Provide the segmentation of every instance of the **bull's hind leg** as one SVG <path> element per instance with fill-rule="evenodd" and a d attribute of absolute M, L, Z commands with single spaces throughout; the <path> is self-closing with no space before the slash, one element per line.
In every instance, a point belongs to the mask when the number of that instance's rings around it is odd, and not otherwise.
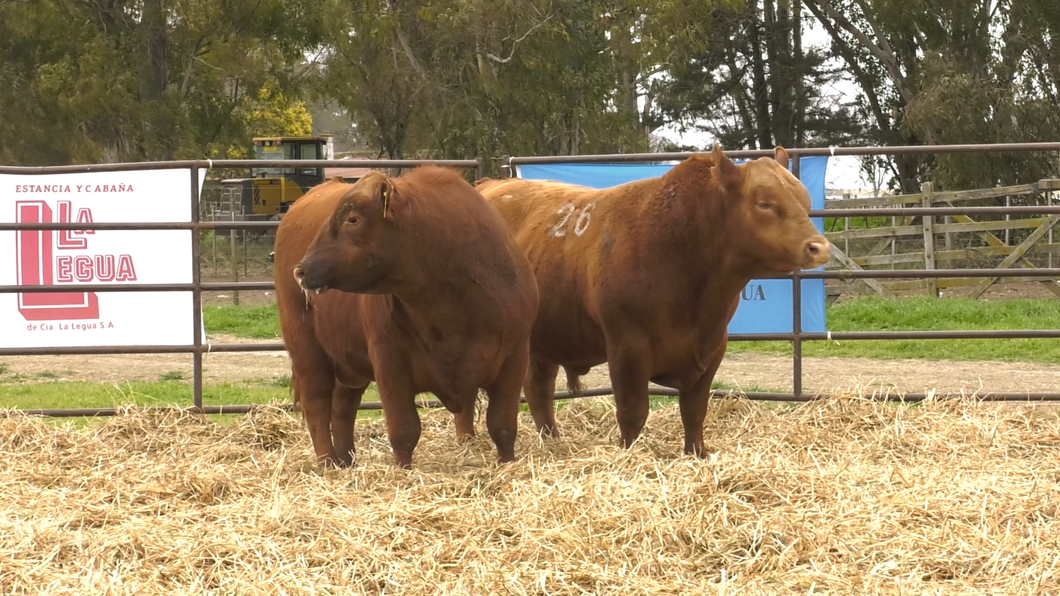
<path fill-rule="evenodd" d="M 364 384 L 358 388 L 350 387 L 336 382 L 332 398 L 332 408 L 331 433 L 339 464 L 347 467 L 352 464 L 355 451 L 354 440 L 354 430 L 356 418 L 361 401 L 368 384 Z"/>
<path fill-rule="evenodd" d="M 342 461 L 332 440 L 332 408 L 333 394 L 336 390 L 336 382 L 333 368 L 320 349 L 319 358 L 313 358 L 313 354 L 304 355 L 298 360 L 292 359 L 292 382 L 297 385 L 296 392 L 318 461 L 326 465 L 341 465 Z"/>
<path fill-rule="evenodd" d="M 539 433 L 554 437 L 558 437 L 560 433 L 555 421 L 554 398 L 556 379 L 558 372 L 558 365 L 531 358 L 525 378 L 524 391 L 529 409 Z"/>
<path fill-rule="evenodd" d="M 499 462 L 507 462 L 514 461 L 515 457 L 514 449 L 516 440 L 520 397 L 520 388 L 526 375 L 529 357 L 525 349 L 511 356 L 504 362 L 492 384 L 486 389 L 488 398 L 486 417 L 486 424 L 488 432 L 497 449 Z"/>

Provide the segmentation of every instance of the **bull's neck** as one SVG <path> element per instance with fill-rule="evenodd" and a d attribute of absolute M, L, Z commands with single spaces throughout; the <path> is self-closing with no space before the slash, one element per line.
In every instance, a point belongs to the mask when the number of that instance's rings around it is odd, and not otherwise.
<path fill-rule="evenodd" d="M 731 224 L 733 213 L 727 208 L 735 204 L 733 198 L 726 195 L 722 189 L 707 190 L 700 186 L 694 193 L 688 188 L 676 187 L 674 182 L 664 177 L 661 191 L 654 194 L 652 210 L 656 212 L 663 228 L 672 231 L 662 237 L 667 258 L 679 258 L 686 273 L 691 290 L 688 296 L 692 302 L 689 307 L 701 313 L 724 312 L 738 297 L 751 278 L 746 273 L 746 265 L 732 249 L 739 243 L 740 228 Z"/>
<path fill-rule="evenodd" d="M 458 288 L 455 284 L 445 283 L 436 283 L 432 284 L 409 282 L 396 289 L 391 295 L 399 302 L 410 320 L 415 326 L 424 328 L 441 324 L 446 327 L 450 323 L 456 323 L 452 316 L 452 312 L 462 312 L 459 306 L 467 302 L 467 288 Z"/>

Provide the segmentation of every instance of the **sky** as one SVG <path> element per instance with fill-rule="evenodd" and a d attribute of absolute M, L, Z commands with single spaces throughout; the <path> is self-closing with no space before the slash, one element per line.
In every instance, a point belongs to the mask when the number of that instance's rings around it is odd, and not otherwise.
<path fill-rule="evenodd" d="M 826 172 L 826 187 L 829 191 L 840 190 L 872 190 L 874 185 L 860 174 L 861 158 L 852 156 L 830 157 Z M 675 124 L 668 124 L 653 133 L 681 144 L 685 144 L 707 149 L 713 146 L 714 139 L 709 133 L 691 130 L 682 133 Z M 816 21 L 808 20 L 803 31 L 804 47 L 828 48 L 830 41 L 827 33 Z M 846 75 L 831 86 L 830 94 L 840 97 L 848 97 L 860 95 L 859 87 Z"/>

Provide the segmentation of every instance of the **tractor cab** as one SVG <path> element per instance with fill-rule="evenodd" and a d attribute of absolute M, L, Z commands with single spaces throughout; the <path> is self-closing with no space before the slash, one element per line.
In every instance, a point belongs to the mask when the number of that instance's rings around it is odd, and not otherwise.
<path fill-rule="evenodd" d="M 264 216 L 268 219 L 286 212 L 290 205 L 314 186 L 324 181 L 324 167 L 291 167 L 267 166 L 251 169 L 250 178 L 230 179 L 222 181 L 221 203 L 223 209 L 230 209 L 246 216 Z M 253 159 L 262 161 L 285 160 L 324 160 L 333 158 L 333 147 L 331 136 L 309 136 L 305 137 L 257 137 L 253 139 L 254 148 Z"/>

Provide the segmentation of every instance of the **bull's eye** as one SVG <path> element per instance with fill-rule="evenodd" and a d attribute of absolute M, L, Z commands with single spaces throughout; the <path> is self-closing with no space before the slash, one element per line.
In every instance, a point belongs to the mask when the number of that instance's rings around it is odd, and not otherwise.
<path fill-rule="evenodd" d="M 764 201 L 761 201 L 757 202 L 757 208 L 763 210 L 772 210 L 772 204 L 768 202 Z"/>
<path fill-rule="evenodd" d="M 358 223 L 359 219 L 357 215 L 352 215 L 347 219 L 347 223 L 354 225 Z"/>

